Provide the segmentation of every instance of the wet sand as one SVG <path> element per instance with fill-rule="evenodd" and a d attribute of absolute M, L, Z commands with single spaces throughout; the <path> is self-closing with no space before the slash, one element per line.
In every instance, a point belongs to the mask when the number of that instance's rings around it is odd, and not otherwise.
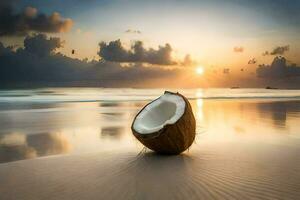
<path fill-rule="evenodd" d="M 0 199 L 297 199 L 300 195 L 300 148 L 298 144 L 286 146 L 286 145 L 267 144 L 263 142 L 237 142 L 221 142 L 215 143 L 207 142 L 201 142 L 193 147 L 190 151 L 178 156 L 163 156 L 149 152 L 138 154 L 134 151 L 120 152 L 93 153 L 81 155 L 57 156 L 0 164 Z"/>

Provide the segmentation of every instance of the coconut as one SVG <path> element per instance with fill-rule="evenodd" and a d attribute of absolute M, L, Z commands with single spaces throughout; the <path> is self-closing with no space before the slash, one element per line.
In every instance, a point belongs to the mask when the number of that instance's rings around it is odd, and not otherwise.
<path fill-rule="evenodd" d="M 146 147 L 158 153 L 167 154 L 179 154 L 189 148 L 193 142 L 195 138 L 196 121 L 195 120 L 190 103 L 182 94 L 166 91 L 163 95 L 146 105 L 135 117 L 131 127 L 134 136 Z"/>

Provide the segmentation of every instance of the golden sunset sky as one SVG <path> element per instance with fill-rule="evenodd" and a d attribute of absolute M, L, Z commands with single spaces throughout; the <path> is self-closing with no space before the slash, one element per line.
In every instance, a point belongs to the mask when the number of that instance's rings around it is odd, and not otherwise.
<path fill-rule="evenodd" d="M 145 48 L 157 50 L 159 46 L 170 44 L 172 49 L 171 55 L 174 60 L 182 62 L 188 54 L 192 61 L 192 66 L 195 72 L 199 68 L 203 68 L 204 73 L 212 72 L 216 69 L 221 70 L 228 68 L 230 72 L 245 70 L 245 74 L 255 73 L 256 67 L 260 64 L 270 64 L 276 55 L 284 56 L 289 63 L 300 63 L 300 16 L 299 12 L 300 2 L 296 0 L 283 1 L 279 0 L 229 0 L 225 1 L 219 0 L 189 0 L 185 1 L 173 0 L 155 0 L 149 1 L 127 0 L 68 0 L 64 1 L 54 0 L 25 0 L 21 1 L 13 0 L 13 5 L 13 13 L 24 13 L 27 17 L 31 15 L 37 16 L 36 13 L 41 13 L 49 17 L 49 22 L 65 23 L 54 30 L 43 27 L 35 27 L 26 29 L 26 34 L 41 32 L 53 37 L 58 37 L 64 40 L 63 47 L 57 48 L 55 52 L 60 52 L 68 57 L 81 59 L 85 58 L 99 60 L 99 41 L 109 42 L 120 39 L 124 48 L 129 49 L 137 41 L 142 41 Z M 11 25 L 4 26 L 0 27 L 0 41 L 5 45 L 14 45 L 23 46 L 23 40 L 26 35 L 13 32 L 12 30 L 6 31 Z M 57 19 L 52 19 L 55 12 Z M 276 54 L 277 49 L 283 50 Z M 269 55 L 262 55 L 267 51 Z M 248 63 L 255 59 L 255 63 Z M 75 53 L 71 54 L 74 48 Z"/>

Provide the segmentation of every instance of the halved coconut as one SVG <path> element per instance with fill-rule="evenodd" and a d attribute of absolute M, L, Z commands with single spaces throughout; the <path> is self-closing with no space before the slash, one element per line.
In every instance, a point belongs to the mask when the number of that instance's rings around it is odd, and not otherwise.
<path fill-rule="evenodd" d="M 183 95 L 166 91 L 163 95 L 148 104 L 138 113 L 133 122 L 131 128 L 134 135 L 140 142 L 150 149 L 159 153 L 168 154 L 179 154 L 189 148 L 194 141 L 195 135 L 196 122 L 192 110 L 191 106 L 187 99 Z"/>

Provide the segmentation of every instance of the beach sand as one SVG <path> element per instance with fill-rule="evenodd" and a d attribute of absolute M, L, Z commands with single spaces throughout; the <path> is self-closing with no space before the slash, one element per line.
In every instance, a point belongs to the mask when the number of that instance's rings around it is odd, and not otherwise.
<path fill-rule="evenodd" d="M 196 140 L 189 150 L 178 156 L 164 156 L 143 150 L 143 146 L 135 139 L 130 130 L 131 123 L 135 115 L 147 102 L 145 95 L 149 90 L 131 91 L 132 95 L 128 96 L 128 91 L 116 90 L 80 90 L 73 94 L 73 90 L 61 89 L 53 96 L 38 95 L 34 90 L 34 95 L 26 97 L 12 97 L 0 99 L 0 199 L 6 200 L 75 199 L 164 199 L 231 199 L 278 199 L 295 200 L 300 198 L 300 101 L 292 92 L 292 97 L 273 97 L 284 92 L 277 90 L 273 92 L 257 90 L 233 90 L 235 97 L 231 99 L 218 94 L 213 90 L 206 91 L 208 99 L 196 98 L 202 91 L 194 90 L 185 92 L 195 94 L 190 100 L 197 122 Z M 92 101 L 95 96 L 115 100 L 113 101 L 102 100 Z M 226 94 L 234 95 L 225 89 Z M 17 95 L 25 91 L 16 91 Z M 142 102 L 135 98 L 144 98 Z M 156 93 L 148 98 L 159 95 Z"/>
<path fill-rule="evenodd" d="M 289 146 L 283 145 L 269 144 L 257 142 L 225 142 L 195 144 L 190 151 L 178 156 L 163 156 L 149 152 L 138 154 L 134 151 L 120 152 L 92 153 L 81 155 L 57 156 L 0 164 L 0 199 L 298 199 L 300 195 L 300 158 L 299 154 L 300 146 L 291 144 Z"/>

